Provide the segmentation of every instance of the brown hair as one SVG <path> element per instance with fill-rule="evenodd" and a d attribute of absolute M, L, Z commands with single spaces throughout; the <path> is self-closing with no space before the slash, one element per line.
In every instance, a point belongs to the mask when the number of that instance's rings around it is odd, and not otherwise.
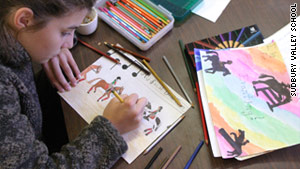
<path fill-rule="evenodd" d="M 7 19 L 9 15 L 14 9 L 22 7 L 26 7 L 30 8 L 33 12 L 34 14 L 34 18 L 37 22 L 37 24 L 33 26 L 36 28 L 40 28 L 44 26 L 51 17 L 60 17 L 68 13 L 69 12 L 80 9 L 86 9 L 90 10 L 91 8 L 94 4 L 96 0 L 0 0 L 1 5 L 0 8 L 0 26 L 8 26 L 7 23 Z"/>

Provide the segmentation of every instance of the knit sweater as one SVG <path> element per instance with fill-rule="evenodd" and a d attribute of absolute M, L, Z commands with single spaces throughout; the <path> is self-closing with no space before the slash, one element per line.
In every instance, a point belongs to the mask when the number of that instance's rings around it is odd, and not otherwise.
<path fill-rule="evenodd" d="M 78 137 L 71 142 L 63 146 L 60 152 L 49 154 L 47 147 L 41 140 L 42 114 L 34 81 L 34 76 L 30 57 L 24 48 L 11 36 L 4 30 L 0 30 L 0 123 L 0 169 L 13 168 L 73 168 L 81 168 L 85 169 L 100 168 L 110 168 L 120 157 L 127 149 L 127 144 L 119 133 L 108 120 L 101 116 L 97 116 L 91 123 L 82 130 Z"/>

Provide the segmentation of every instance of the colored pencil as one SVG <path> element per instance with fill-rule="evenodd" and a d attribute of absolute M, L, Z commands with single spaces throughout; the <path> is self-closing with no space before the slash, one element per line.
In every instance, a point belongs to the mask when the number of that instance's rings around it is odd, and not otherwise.
<path fill-rule="evenodd" d="M 201 118 L 203 131 L 204 136 L 205 140 L 205 142 L 208 146 L 208 137 L 207 128 L 206 126 L 204 113 L 203 108 L 202 102 L 200 94 L 200 91 L 199 86 L 197 81 L 196 83 L 197 95 L 199 106 Z"/>
<path fill-rule="evenodd" d="M 126 59 L 130 62 L 135 65 L 140 69 L 145 72 L 145 74 L 149 75 L 150 73 L 148 69 L 147 71 L 146 67 L 145 69 L 143 65 L 138 63 L 137 61 L 133 60 L 121 52 L 119 51 L 120 50 L 110 45 L 109 43 L 105 42 L 103 43 L 109 48 L 113 50 L 120 55 Z"/>
<path fill-rule="evenodd" d="M 135 4 L 147 12 L 155 18 L 156 18 L 161 22 L 162 22 L 167 25 L 169 23 L 167 22 L 155 14 L 148 8 L 139 2 L 135 0 L 131 0 L 131 2 L 135 3 Z"/>
<path fill-rule="evenodd" d="M 226 48 L 228 48 L 228 44 L 226 40 L 224 38 L 222 34 L 219 34 L 220 37 L 222 41 Z"/>
<path fill-rule="evenodd" d="M 165 157 L 163 161 L 161 163 L 157 169 L 161 169 L 166 162 L 167 162 L 168 158 L 169 157 Z"/>
<path fill-rule="evenodd" d="M 117 8 L 109 2 L 108 1 L 106 2 L 110 7 L 111 11 L 115 12 L 119 17 L 123 19 L 126 23 L 135 28 L 149 38 L 151 38 L 151 34 L 150 36 L 149 32 L 145 32 L 147 31 L 147 29 L 145 30 L 144 31 L 143 26 L 138 23 Z"/>
<path fill-rule="evenodd" d="M 116 3 L 116 7 L 124 13 L 125 13 L 129 16 L 134 20 L 142 25 L 147 28 L 148 28 L 148 30 L 154 33 L 154 34 L 158 32 L 155 30 L 142 20 L 137 17 L 130 12 L 128 11 L 123 7 Z"/>
<path fill-rule="evenodd" d="M 162 57 L 164 61 L 171 73 L 177 83 L 184 94 L 188 101 L 194 109 L 194 104 L 192 102 L 190 98 L 186 92 L 184 88 L 179 79 L 175 73 L 175 72 L 172 67 L 171 64 L 170 64 L 165 56 Z"/>
<path fill-rule="evenodd" d="M 209 44 L 202 41 L 195 41 L 195 43 L 199 44 L 210 49 L 220 49 L 220 48 Z"/>
<path fill-rule="evenodd" d="M 123 23 L 121 24 L 126 26 L 124 27 L 126 27 L 136 34 L 137 35 L 144 41 L 146 42 L 150 40 L 149 39 L 145 37 L 141 34 L 135 30 L 130 27 L 129 25 L 124 22 L 114 14 L 112 12 L 105 8 L 103 8 L 108 14 L 111 14 L 109 15 L 117 20 L 119 21 L 117 22 Z"/>
<path fill-rule="evenodd" d="M 169 158 L 165 164 L 163 165 L 162 169 L 166 169 L 173 160 L 178 153 L 181 149 L 181 147 L 183 146 L 179 145 Z"/>
<path fill-rule="evenodd" d="M 193 76 L 192 77 L 192 72 L 191 72 L 189 64 L 185 54 L 185 48 L 182 41 L 180 40 L 179 39 L 179 44 L 181 51 L 182 55 L 184 59 L 185 64 L 189 77 L 194 90 L 196 92 L 195 82 Z"/>
<path fill-rule="evenodd" d="M 239 45 L 239 41 L 241 37 L 241 36 L 243 33 L 245 29 L 245 27 L 243 27 L 240 32 L 236 40 L 235 41 L 233 48 L 235 48 Z"/>
<path fill-rule="evenodd" d="M 134 3 L 130 0 L 120 0 L 126 3 L 142 15 L 153 22 L 155 24 L 157 24 L 157 26 L 162 26 L 163 24 L 160 20 L 154 17 L 146 11 L 141 8 Z"/>
<path fill-rule="evenodd" d="M 233 46 L 232 36 L 232 32 L 229 32 L 229 48 L 232 48 Z"/>
<path fill-rule="evenodd" d="M 128 27 L 121 21 L 117 18 L 115 18 L 112 14 L 111 16 L 111 12 L 107 11 L 109 10 L 105 8 L 98 8 L 103 12 L 111 19 L 122 27 L 128 32 L 132 35 L 139 40 L 143 42 L 147 42 L 149 40 L 145 38 L 139 34 L 137 33 L 139 32 L 137 32 L 129 27 Z"/>
<path fill-rule="evenodd" d="M 181 108 L 182 106 L 182 105 L 178 99 L 176 97 L 171 91 L 164 83 L 157 74 L 152 68 L 146 61 L 146 60 L 143 59 L 143 62 L 145 65 L 150 71 L 157 80 L 164 88 L 168 93 Z"/>
<path fill-rule="evenodd" d="M 105 57 L 114 62 L 119 64 L 120 62 L 117 60 L 108 55 L 103 52 L 101 52 L 101 51 L 97 49 L 85 42 L 78 38 L 78 41 L 84 45 L 85 46 L 100 54 Z"/>
<path fill-rule="evenodd" d="M 124 4 L 119 1 L 115 4 L 118 6 L 118 5 L 122 7 L 132 14 L 133 15 L 140 19 L 141 20 L 145 22 L 143 23 L 145 23 L 150 27 L 154 29 L 154 30 L 158 32 L 159 30 L 159 28 L 155 25 L 153 24 L 144 17 L 137 13 L 131 8 L 128 6 Z"/>
<path fill-rule="evenodd" d="M 225 49 L 224 45 L 218 41 L 218 40 L 213 37 L 209 38 L 211 40 L 219 47 L 223 49 Z"/>
<path fill-rule="evenodd" d="M 128 53 L 141 59 L 144 59 L 149 62 L 152 60 L 148 57 L 146 57 L 137 53 L 131 51 L 121 47 L 114 44 L 111 44 L 111 46 L 112 46 L 127 53 Z"/>
<path fill-rule="evenodd" d="M 122 103 L 124 103 L 124 101 L 115 90 L 112 90 L 112 92 L 118 100 Z"/>
<path fill-rule="evenodd" d="M 171 129 L 172 131 L 174 127 L 175 128 L 185 117 L 183 114 L 180 118 L 179 116 L 179 120 L 178 118 L 174 123 L 167 127 L 167 130 L 165 131 L 151 143 L 151 145 L 146 148 L 143 153 L 143 155 L 145 155 L 149 152 L 150 152 L 153 147 L 158 143 L 169 133 L 170 133 Z"/>
<path fill-rule="evenodd" d="M 239 47 L 244 47 L 245 46 L 256 38 L 260 35 L 261 35 L 261 32 L 259 31 L 257 32 L 250 37 L 242 43 Z"/>
<path fill-rule="evenodd" d="M 146 166 L 145 169 L 149 169 L 160 154 L 161 153 L 163 149 L 160 147 L 154 155 Z"/>
<path fill-rule="evenodd" d="M 168 22 L 170 22 L 169 19 L 168 19 L 162 14 L 153 8 L 142 0 L 136 0 L 145 6 L 153 12 L 159 16 L 164 20 Z"/>
<path fill-rule="evenodd" d="M 192 162 L 196 156 L 203 145 L 203 141 L 201 140 L 199 144 L 196 148 L 189 160 L 185 166 L 184 169 L 188 169 L 190 166 Z"/>

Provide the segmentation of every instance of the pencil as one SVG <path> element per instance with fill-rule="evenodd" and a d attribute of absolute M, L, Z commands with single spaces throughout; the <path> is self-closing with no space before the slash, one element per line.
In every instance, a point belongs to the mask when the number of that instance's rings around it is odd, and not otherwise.
<path fill-rule="evenodd" d="M 118 46 L 114 44 L 111 44 L 112 46 L 127 53 L 132 54 L 132 55 L 137 57 L 141 59 L 144 59 L 149 62 L 151 61 L 151 59 L 142 55 L 139 54 L 126 49 Z"/>
<path fill-rule="evenodd" d="M 174 123 L 167 127 L 167 130 L 163 132 L 160 136 L 155 139 L 151 145 L 150 143 L 150 146 L 146 148 L 144 152 L 143 151 L 143 155 L 145 155 L 149 152 L 150 152 L 153 147 L 159 142 L 174 128 L 183 120 L 185 116 L 183 115 L 178 119 L 174 122 Z"/>
<path fill-rule="evenodd" d="M 195 43 L 199 44 L 210 49 L 220 49 L 220 48 L 209 44 L 202 41 L 196 41 Z"/>
<path fill-rule="evenodd" d="M 181 149 L 182 146 L 180 144 L 172 154 L 168 160 L 163 166 L 162 169 L 166 169 L 168 166 L 172 161 Z"/>
<path fill-rule="evenodd" d="M 124 101 L 115 90 L 112 90 L 112 92 L 118 100 L 122 103 L 124 103 Z"/>
<path fill-rule="evenodd" d="M 236 48 L 239 44 L 239 40 L 244 31 L 245 27 L 243 27 L 240 32 L 236 40 L 235 41 L 233 48 Z"/>
<path fill-rule="evenodd" d="M 149 169 L 160 154 L 161 153 L 163 149 L 160 147 L 154 155 L 146 166 L 145 169 Z"/>
<path fill-rule="evenodd" d="M 101 52 L 101 51 L 97 49 L 85 42 L 78 38 L 78 41 L 81 43 L 85 46 L 100 54 L 116 63 L 119 63 L 117 64 L 121 63 L 117 60 L 108 55 L 103 52 Z"/>
<path fill-rule="evenodd" d="M 154 9 L 149 5 L 148 4 L 141 0 L 136 0 L 145 6 L 153 12 L 159 16 L 164 20 L 168 22 L 170 22 L 169 19 L 168 19 L 163 15 L 161 13 Z"/>
<path fill-rule="evenodd" d="M 120 50 L 110 45 L 109 43 L 105 42 L 104 43 L 108 48 L 112 49 L 117 53 L 119 54 L 126 59 L 135 65 L 142 70 L 148 75 L 150 74 L 149 70 L 147 70 L 146 67 L 145 69 L 143 65 L 138 63 L 138 62 L 133 60 L 121 52 L 119 51 Z"/>
<path fill-rule="evenodd" d="M 190 104 L 191 104 L 191 105 L 194 109 L 194 104 L 192 102 L 190 98 L 186 92 L 184 88 L 179 80 L 179 79 L 175 73 L 175 72 L 165 56 L 163 56 L 163 59 L 168 68 L 176 81 L 182 91 Z"/>
<path fill-rule="evenodd" d="M 182 105 L 178 99 L 176 97 L 164 83 L 156 73 L 146 61 L 146 60 L 143 59 L 143 62 L 145 65 L 150 71 L 157 80 L 164 88 L 168 93 L 175 101 L 181 108 L 182 106 Z"/>
<path fill-rule="evenodd" d="M 199 86 L 197 81 L 196 84 L 197 94 L 199 106 L 201 118 L 203 131 L 204 136 L 206 145 L 208 145 L 208 135 L 206 126 L 204 113 L 203 108 L 202 102 L 200 94 L 200 91 Z"/>
<path fill-rule="evenodd" d="M 258 32 L 257 32 L 250 37 L 242 43 L 239 47 L 244 47 L 245 46 L 252 41 L 257 37 L 262 34 L 261 33 L 259 30 Z"/>
<path fill-rule="evenodd" d="M 201 140 L 199 144 L 196 148 L 189 160 L 184 168 L 184 169 L 188 169 L 190 166 L 192 162 L 196 156 L 203 145 L 203 141 Z"/>
<path fill-rule="evenodd" d="M 179 41 L 179 45 L 181 49 L 182 55 L 184 59 L 185 64 L 189 77 L 194 90 L 196 92 L 195 82 L 193 77 L 192 74 L 192 73 L 188 64 L 187 57 L 186 59 L 184 48 L 183 42 L 180 40 Z"/>
<path fill-rule="evenodd" d="M 226 40 L 224 38 L 222 34 L 219 34 L 220 37 L 222 41 L 226 48 L 228 48 L 228 44 Z"/>
<path fill-rule="evenodd" d="M 225 48 L 222 43 L 221 43 L 216 39 L 213 37 L 212 37 L 208 39 L 212 40 L 218 47 L 222 48 L 220 49 L 225 49 Z"/>
<path fill-rule="evenodd" d="M 232 34 L 232 32 L 229 32 L 229 48 L 233 47 Z"/>

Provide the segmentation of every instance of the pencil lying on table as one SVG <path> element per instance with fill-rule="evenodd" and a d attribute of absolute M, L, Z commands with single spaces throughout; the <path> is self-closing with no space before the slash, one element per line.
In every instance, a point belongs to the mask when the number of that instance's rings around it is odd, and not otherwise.
<path fill-rule="evenodd" d="M 91 49 L 107 58 L 113 61 L 114 62 L 119 64 L 120 62 L 117 60 L 108 55 L 103 52 L 102 52 L 99 50 L 95 48 L 87 43 L 83 41 L 78 38 L 78 41 L 84 45 L 85 46 Z"/>
<path fill-rule="evenodd" d="M 118 46 L 114 44 L 111 44 L 112 46 L 127 53 L 132 54 L 132 55 L 137 57 L 141 59 L 144 59 L 149 62 L 151 61 L 151 59 L 142 55 L 139 54 L 128 50 L 124 48 Z"/>
<path fill-rule="evenodd" d="M 164 88 L 168 93 L 175 101 L 181 108 L 182 106 L 182 105 L 178 99 L 176 97 L 164 83 L 152 68 L 146 61 L 146 60 L 143 59 L 143 62 L 145 65 L 150 71 L 157 80 Z"/>

